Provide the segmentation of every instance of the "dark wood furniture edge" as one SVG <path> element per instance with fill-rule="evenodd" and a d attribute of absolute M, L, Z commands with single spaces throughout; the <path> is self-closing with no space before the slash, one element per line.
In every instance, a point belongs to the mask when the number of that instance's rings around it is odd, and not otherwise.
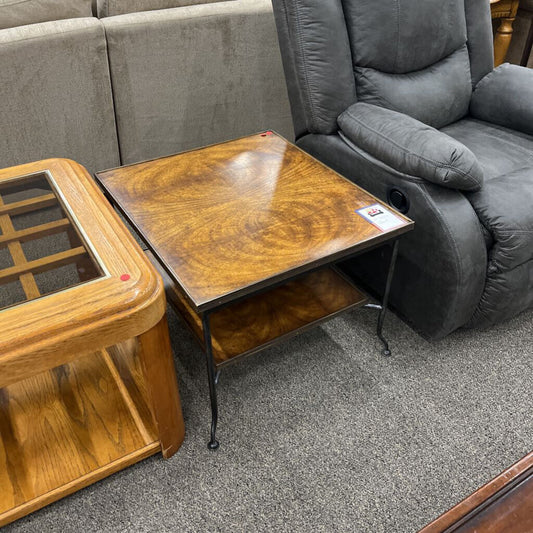
<path fill-rule="evenodd" d="M 419 533 L 451 533 L 455 531 L 469 520 L 501 498 L 525 479 L 533 475 L 533 452 L 530 453 L 524 457 L 462 501 L 423 528 Z"/>

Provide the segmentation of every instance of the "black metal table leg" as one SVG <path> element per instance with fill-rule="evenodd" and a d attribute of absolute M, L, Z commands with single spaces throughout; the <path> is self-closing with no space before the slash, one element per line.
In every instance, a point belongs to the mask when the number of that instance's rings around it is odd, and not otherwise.
<path fill-rule="evenodd" d="M 377 330 L 377 335 L 385 347 L 382 352 L 384 356 L 390 356 L 391 353 L 388 342 L 384 337 L 382 333 L 385 317 L 387 310 L 388 300 L 398 252 L 399 240 L 396 240 L 394 243 L 387 276 L 385 290 L 378 319 Z"/>
<path fill-rule="evenodd" d="M 216 432 L 218 417 L 218 410 L 216 388 L 216 374 L 212 351 L 212 342 L 210 330 L 209 317 L 208 313 L 204 313 L 202 316 L 202 321 L 204 336 L 204 342 L 207 366 L 210 399 L 211 405 L 212 417 L 210 439 L 208 443 L 208 449 L 215 450 L 219 447 L 219 443 L 216 439 Z"/>

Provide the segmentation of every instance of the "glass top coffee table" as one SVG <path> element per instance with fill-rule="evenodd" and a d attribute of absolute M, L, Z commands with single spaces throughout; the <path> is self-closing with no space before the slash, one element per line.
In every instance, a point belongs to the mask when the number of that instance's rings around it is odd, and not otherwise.
<path fill-rule="evenodd" d="M 366 303 L 366 296 L 335 268 L 334 263 L 398 237 L 412 228 L 414 223 L 273 132 L 266 132 L 208 147 L 98 173 L 96 177 L 109 198 L 143 238 L 166 274 L 167 292 L 170 300 L 201 342 L 206 353 L 212 416 L 210 448 L 216 449 L 217 402 L 216 385 L 220 368 L 321 322 L 343 311 Z M 398 242 L 394 246 L 384 302 L 378 323 L 378 333 L 389 355 L 388 346 L 381 333 Z"/>
<path fill-rule="evenodd" d="M 0 527 L 20 517 L 159 451 L 167 458 L 176 452 L 184 438 L 184 427 L 166 320 L 166 302 L 163 284 L 156 271 L 117 216 L 85 169 L 71 160 L 51 159 L 0 170 Z"/>

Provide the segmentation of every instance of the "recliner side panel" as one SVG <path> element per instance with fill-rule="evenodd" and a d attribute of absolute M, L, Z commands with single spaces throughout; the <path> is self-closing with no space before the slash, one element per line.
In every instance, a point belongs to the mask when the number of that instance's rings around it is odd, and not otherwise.
<path fill-rule="evenodd" d="M 367 154 L 352 149 L 336 135 L 308 135 L 297 142 L 300 147 L 378 197 L 384 199 L 390 187 L 398 187 L 409 196 L 411 208 L 406 215 L 417 221 L 414 230 L 401 238 L 398 261 L 391 290 L 391 305 L 424 336 L 434 339 L 441 338 L 468 322 L 475 311 L 484 288 L 487 263 L 487 253 L 480 223 L 471 205 L 461 192 L 447 189 L 429 183 L 424 180 L 400 174 L 373 159 Z M 383 290 L 388 262 L 382 248 L 351 260 L 347 267 L 380 295 Z"/>

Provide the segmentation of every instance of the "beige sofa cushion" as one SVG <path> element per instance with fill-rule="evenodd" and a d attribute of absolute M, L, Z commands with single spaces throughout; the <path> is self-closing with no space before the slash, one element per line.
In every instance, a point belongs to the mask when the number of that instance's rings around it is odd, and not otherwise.
<path fill-rule="evenodd" d="M 193 5 L 219 2 L 225 0 L 97 0 L 97 13 L 99 18 L 138 12 L 188 6 Z"/>
<path fill-rule="evenodd" d="M 37 23 L 56 20 L 92 16 L 91 0 L 0 0 L 0 29 L 8 28 Z"/>
<path fill-rule="evenodd" d="M 52 157 L 66 157 L 76 160 L 91 172 L 119 165 L 119 157 L 104 28 L 98 19 L 93 17 L 53 21 L 0 30 L 0 168 Z"/>
<path fill-rule="evenodd" d="M 144 12 L 102 19 L 106 32 L 121 152 L 123 164 L 156 157 L 269 129 L 294 139 L 290 112 L 273 14 L 271 0 L 235 0 L 174 9 Z"/>

